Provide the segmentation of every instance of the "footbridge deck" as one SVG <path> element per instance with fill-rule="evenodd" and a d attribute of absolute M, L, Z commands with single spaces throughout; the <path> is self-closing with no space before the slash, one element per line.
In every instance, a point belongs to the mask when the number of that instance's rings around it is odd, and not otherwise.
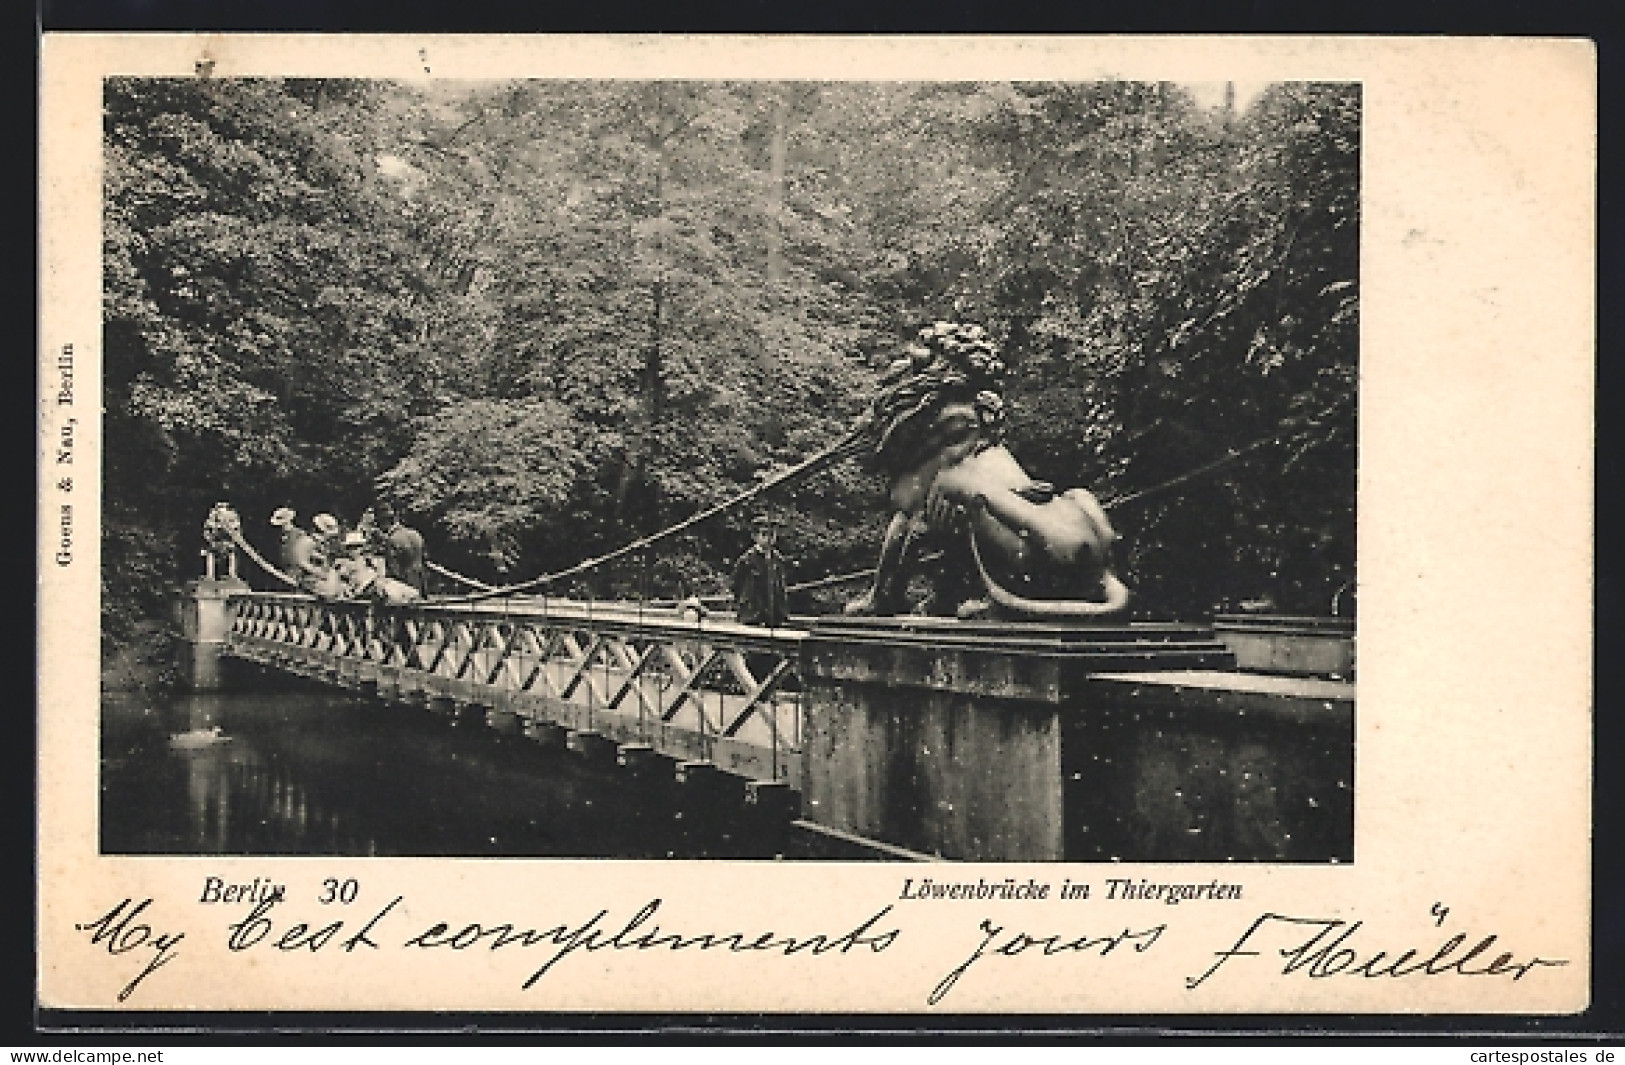
<path fill-rule="evenodd" d="M 1167 623 L 1071 624 L 797 617 L 776 630 L 740 624 L 728 616 L 683 617 L 676 608 L 538 597 L 393 606 L 251 590 L 237 580 L 204 580 L 183 597 L 183 633 L 202 684 L 237 660 L 366 692 L 391 705 L 429 710 L 577 751 L 608 766 L 673 773 L 679 782 L 722 784 L 762 810 L 886 857 L 935 856 L 984 860 L 1246 858 L 1280 861 L 1342 859 L 1352 847 L 1352 684 L 1256 691 L 1238 682 L 1220 696 L 1179 679 L 1203 677 L 1209 689 L 1235 674 L 1235 657 L 1207 626 Z M 1261 751 L 1274 752 L 1281 786 L 1234 795 L 1227 760 L 1258 766 Z M 1293 809 L 1251 808 L 1290 791 Z"/>

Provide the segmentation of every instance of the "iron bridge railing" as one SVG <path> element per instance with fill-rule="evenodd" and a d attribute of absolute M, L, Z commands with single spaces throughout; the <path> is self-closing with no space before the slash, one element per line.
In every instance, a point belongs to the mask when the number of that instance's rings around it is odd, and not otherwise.
<path fill-rule="evenodd" d="M 494 714 L 606 736 L 622 744 L 644 745 L 670 757 L 709 762 L 750 779 L 776 781 L 799 790 L 803 718 L 798 660 L 805 631 L 791 628 L 769 630 L 713 618 L 684 620 L 674 609 L 550 599 L 436 606 L 432 603 L 398 606 L 319 600 L 299 593 L 245 592 L 232 594 L 227 653 L 267 663 L 325 668 L 342 682 L 377 682 L 381 695 L 400 701 L 441 697 L 489 707 Z"/>

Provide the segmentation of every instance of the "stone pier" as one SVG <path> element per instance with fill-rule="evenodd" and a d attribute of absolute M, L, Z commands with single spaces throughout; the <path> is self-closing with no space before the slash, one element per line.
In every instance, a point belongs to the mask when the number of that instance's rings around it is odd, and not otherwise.
<path fill-rule="evenodd" d="M 249 590 L 247 583 L 234 577 L 218 578 L 203 577 L 187 582 L 178 593 L 176 604 L 180 639 L 178 664 L 184 683 L 196 690 L 215 690 L 224 686 L 223 659 L 233 620 L 230 598 L 232 594 Z"/>
<path fill-rule="evenodd" d="M 802 671 L 807 693 L 802 775 L 804 816 L 832 829 L 943 858 L 988 861 L 1343 861 L 1352 860 L 1353 684 L 1237 673 L 1228 652 L 1205 631 L 1169 624 L 1047 630 L 1030 625 L 933 627 L 916 622 L 887 631 L 815 627 L 803 647 Z"/>

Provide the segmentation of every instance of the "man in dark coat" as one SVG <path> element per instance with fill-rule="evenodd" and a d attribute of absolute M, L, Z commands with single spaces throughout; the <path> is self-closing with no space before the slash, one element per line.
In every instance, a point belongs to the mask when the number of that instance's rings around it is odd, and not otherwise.
<path fill-rule="evenodd" d="M 788 613 L 785 579 L 785 560 L 774 547 L 775 531 L 771 518 L 759 515 L 753 523 L 753 545 L 737 560 L 732 583 L 738 621 L 744 624 L 777 627 L 785 623 Z"/>
<path fill-rule="evenodd" d="M 424 540 L 421 534 L 399 522 L 391 504 L 385 502 L 374 508 L 377 526 L 382 536 L 387 575 L 416 589 L 420 595 L 427 595 Z"/>

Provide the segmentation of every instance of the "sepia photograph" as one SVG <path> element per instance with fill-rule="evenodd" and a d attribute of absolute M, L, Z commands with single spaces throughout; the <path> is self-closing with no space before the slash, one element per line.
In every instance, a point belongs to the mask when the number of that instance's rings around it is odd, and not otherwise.
<path fill-rule="evenodd" d="M 1050 861 L 1349 862 L 1353 857 L 1361 86 L 1310 82 L 770 82 L 227 78 L 109 78 L 104 85 L 104 470 L 101 850 L 105 853 Z"/>
<path fill-rule="evenodd" d="M 1596 60 L 1587 42 L 1550 39 L 724 37 L 54 33 L 42 40 L 39 384 L 38 979 L 40 1007 L 63 1025 L 389 1018 L 879 1017 L 1574 1016 L 1591 1003 L 1591 519 Z"/>

